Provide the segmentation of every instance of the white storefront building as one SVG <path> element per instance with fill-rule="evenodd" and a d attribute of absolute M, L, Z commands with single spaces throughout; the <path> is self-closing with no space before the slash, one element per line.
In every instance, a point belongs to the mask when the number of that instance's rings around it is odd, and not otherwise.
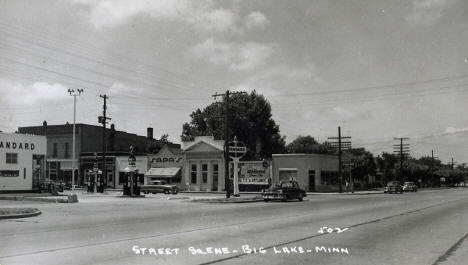
<path fill-rule="evenodd" d="M 0 132 L 0 191 L 30 191 L 37 188 L 40 181 L 44 179 L 45 165 L 45 160 L 47 148 L 47 141 L 45 136 L 38 136 L 22 134 Z"/>
<path fill-rule="evenodd" d="M 187 190 L 196 191 L 221 191 L 225 188 L 224 171 L 224 158 L 223 154 L 224 142 L 223 140 L 215 140 L 213 136 L 198 136 L 192 141 L 186 141 L 182 142 L 182 149 L 185 156 L 183 178 L 185 182 L 185 186 Z"/>

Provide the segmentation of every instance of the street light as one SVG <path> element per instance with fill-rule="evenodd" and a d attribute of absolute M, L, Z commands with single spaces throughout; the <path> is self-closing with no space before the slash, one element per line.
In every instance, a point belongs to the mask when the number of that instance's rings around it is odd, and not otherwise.
<path fill-rule="evenodd" d="M 68 89 L 69 94 L 74 97 L 74 107 L 73 126 L 73 142 L 72 147 L 73 151 L 72 158 L 72 194 L 74 194 L 74 190 L 75 166 L 75 132 L 76 112 L 76 96 L 80 96 L 81 94 L 84 90 L 82 89 L 77 89 L 76 93 L 74 89 Z"/>

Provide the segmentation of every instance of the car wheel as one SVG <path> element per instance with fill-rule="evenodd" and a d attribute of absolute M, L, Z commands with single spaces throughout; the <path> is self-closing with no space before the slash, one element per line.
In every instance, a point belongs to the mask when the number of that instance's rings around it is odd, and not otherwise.
<path fill-rule="evenodd" d="M 303 195 L 301 194 L 299 194 L 298 199 L 300 202 L 303 201 Z"/>
<path fill-rule="evenodd" d="M 167 190 L 164 190 L 164 194 L 169 194 L 170 193 L 169 190 L 165 189 Z"/>
<path fill-rule="evenodd" d="M 269 202 L 271 200 L 267 199 L 264 199 L 264 202 Z"/>

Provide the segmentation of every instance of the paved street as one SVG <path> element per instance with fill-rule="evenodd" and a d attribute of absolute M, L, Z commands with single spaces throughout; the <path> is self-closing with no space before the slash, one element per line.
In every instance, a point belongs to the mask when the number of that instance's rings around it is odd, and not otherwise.
<path fill-rule="evenodd" d="M 462 189 L 432 190 L 403 194 L 345 195 L 312 195 L 304 202 L 237 203 L 233 204 L 198 203 L 181 200 L 166 200 L 170 196 L 159 194 L 146 198 L 121 198 L 112 193 L 104 196 L 79 194 L 80 202 L 76 204 L 59 204 L 35 202 L 2 201 L 2 206 L 32 206 L 40 209 L 42 214 L 33 218 L 0 220 L 0 264 L 242 264 L 466 264 L 468 249 L 468 190 Z"/>

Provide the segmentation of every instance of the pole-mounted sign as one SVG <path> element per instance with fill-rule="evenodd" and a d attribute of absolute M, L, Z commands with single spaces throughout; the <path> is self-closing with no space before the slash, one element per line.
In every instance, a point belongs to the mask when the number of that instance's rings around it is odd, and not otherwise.
<path fill-rule="evenodd" d="M 234 165 L 234 182 L 233 180 L 234 189 L 233 194 L 234 192 L 234 196 L 239 196 L 238 179 L 238 163 L 241 158 L 246 154 L 247 150 L 247 149 L 243 143 L 237 140 L 237 137 L 235 136 L 233 141 L 229 143 L 228 149 L 228 153 L 230 158 L 233 159 Z"/>
<path fill-rule="evenodd" d="M 97 153 L 94 153 L 94 160 L 93 167 L 93 171 L 96 172 L 99 170 L 98 166 L 97 157 Z"/>
<path fill-rule="evenodd" d="M 134 153 L 134 147 L 132 146 L 130 146 L 129 157 L 128 159 L 129 167 L 132 168 L 136 167 L 136 159 Z"/>
<path fill-rule="evenodd" d="M 230 142 L 228 147 L 228 151 L 230 158 L 235 159 L 239 159 L 243 157 L 246 154 L 247 150 L 247 149 L 243 143 L 237 140 L 237 137 L 234 137 L 234 141 Z"/>

